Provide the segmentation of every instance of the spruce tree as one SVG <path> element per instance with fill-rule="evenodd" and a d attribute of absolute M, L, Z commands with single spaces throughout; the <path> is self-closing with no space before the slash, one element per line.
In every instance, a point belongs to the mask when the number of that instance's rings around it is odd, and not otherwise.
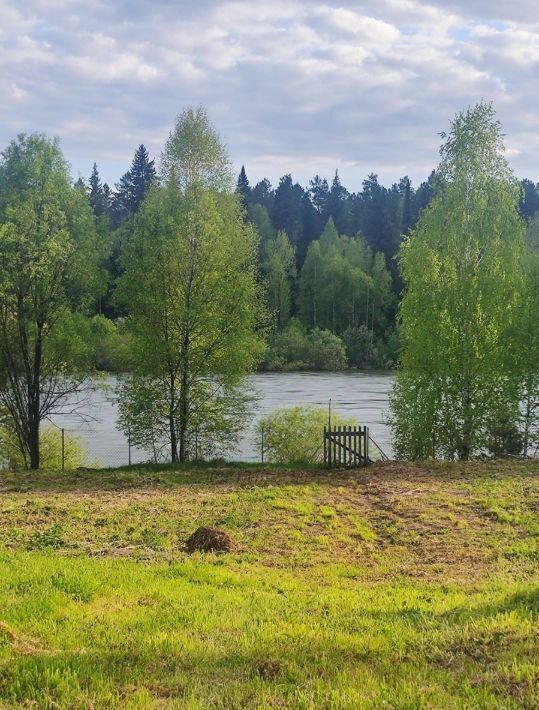
<path fill-rule="evenodd" d="M 251 202 L 251 190 L 244 166 L 242 165 L 238 178 L 237 182 L 236 191 L 240 196 L 241 201 L 244 209 L 248 208 Z"/>
<path fill-rule="evenodd" d="M 304 192 L 300 185 L 296 183 L 294 185 L 291 174 L 287 174 L 281 178 L 278 186 L 275 195 L 272 213 L 272 219 L 274 227 L 278 230 L 285 230 L 291 242 L 295 247 L 298 243 L 302 228 L 301 219 L 301 205 Z"/>
<path fill-rule="evenodd" d="M 329 213 L 337 229 L 340 234 L 348 234 L 350 219 L 349 221 L 348 191 L 342 186 L 337 169 L 335 174 L 329 194 L 329 202 L 328 200 Z"/>
<path fill-rule="evenodd" d="M 131 192 L 130 201 L 130 207 L 133 212 L 137 212 L 149 189 L 155 180 L 156 174 L 154 160 L 150 160 L 148 151 L 142 143 L 135 152 L 131 167 L 129 171 Z"/>
<path fill-rule="evenodd" d="M 156 178 L 154 160 L 150 160 L 147 149 L 142 143 L 135 152 L 130 169 L 122 176 L 117 184 L 112 208 L 115 226 L 119 225 L 124 219 L 138 211 L 148 191 Z"/>
<path fill-rule="evenodd" d="M 104 215 L 106 211 L 105 196 L 103 188 L 96 163 L 94 161 L 92 172 L 89 180 L 88 195 L 89 199 L 94 215 L 97 217 Z"/>

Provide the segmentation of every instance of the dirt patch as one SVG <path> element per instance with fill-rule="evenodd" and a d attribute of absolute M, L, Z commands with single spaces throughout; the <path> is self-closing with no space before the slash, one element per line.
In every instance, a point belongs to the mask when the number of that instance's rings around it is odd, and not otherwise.
<path fill-rule="evenodd" d="M 45 648 L 35 639 L 18 634 L 3 622 L 0 622 L 0 634 L 5 636 L 15 652 L 23 655 L 32 654 L 38 654 L 51 655 L 55 652 Z"/>
<path fill-rule="evenodd" d="M 186 540 L 186 548 L 189 553 L 198 552 L 230 552 L 233 548 L 233 544 L 231 539 L 227 533 L 216 528 L 200 527 Z"/>

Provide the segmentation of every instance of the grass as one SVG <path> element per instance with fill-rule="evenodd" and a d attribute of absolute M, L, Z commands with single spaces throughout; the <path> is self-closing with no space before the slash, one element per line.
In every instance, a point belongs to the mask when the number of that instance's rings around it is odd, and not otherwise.
<path fill-rule="evenodd" d="M 166 470 L 139 469 L 65 474 L 0 474 L 0 708 L 539 708 L 539 655 L 539 465 L 535 462 L 487 463 L 417 466 L 388 463 L 359 473 L 221 468 Z M 200 524 L 222 527 L 236 543 L 233 553 L 186 555 L 182 543 Z"/>

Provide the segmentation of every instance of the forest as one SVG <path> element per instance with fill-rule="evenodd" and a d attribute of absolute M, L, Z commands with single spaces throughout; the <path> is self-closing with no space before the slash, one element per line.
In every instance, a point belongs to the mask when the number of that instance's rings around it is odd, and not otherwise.
<path fill-rule="evenodd" d="M 403 459 L 466 459 L 478 456 L 531 454 L 539 444 L 538 419 L 538 185 L 515 178 L 504 156 L 501 128 L 491 105 L 482 103 L 456 116 L 441 148 L 441 164 L 416 190 L 407 177 L 387 189 L 371 174 L 357 193 L 350 193 L 335 175 L 331 184 L 316 175 L 305 189 L 285 175 L 274 190 L 266 179 L 251 188 L 244 167 L 236 179 L 228 153 L 203 108 L 187 108 L 176 118 L 157 165 L 142 144 L 114 190 L 102 183 L 95 163 L 89 180 L 74 182 L 58 141 L 41 134 L 20 135 L 1 153 L 0 180 L 0 451 L 11 468 L 39 468 L 52 438 L 47 422 L 64 407 L 83 418 L 89 416 L 83 398 L 101 370 L 122 373 L 117 386 L 118 429 L 154 462 L 214 458 L 234 448 L 252 413 L 253 397 L 246 380 L 254 370 L 388 368 L 400 363 L 391 397 L 391 424 L 396 454 Z M 279 428 L 270 416 L 266 425 Z"/>
<path fill-rule="evenodd" d="M 414 229 L 421 213 L 430 204 L 436 188 L 437 174 L 434 169 L 426 180 L 415 188 L 407 175 L 389 187 L 381 185 L 376 174 L 368 174 L 359 189 L 353 191 L 342 185 L 337 170 L 331 181 L 316 174 L 306 186 L 300 186 L 289 173 L 281 177 L 275 188 L 267 178 L 251 185 L 243 165 L 235 183 L 246 221 L 255 227 L 259 238 L 257 269 L 263 285 L 268 312 L 268 347 L 258 366 L 262 370 L 340 370 L 348 368 L 393 368 L 397 362 L 400 342 L 397 320 L 398 306 L 403 285 L 396 258 L 404 236 Z M 94 163 L 89 180 L 79 179 L 78 186 L 86 194 L 100 232 L 108 245 L 109 255 L 104 263 L 109 286 L 98 306 L 99 312 L 116 325 L 121 323 L 123 312 L 112 299 L 113 285 L 122 270 L 119 258 L 122 242 L 128 239 L 136 215 L 150 187 L 157 179 L 156 166 L 143 144 L 136 149 L 130 168 L 112 189 L 100 179 L 98 165 Z M 519 212 L 528 224 L 532 240 L 539 232 L 533 218 L 539 211 L 539 184 L 525 177 L 520 182 Z M 105 350 L 98 355 L 98 367 L 115 370 L 119 364 L 113 353 Z"/>

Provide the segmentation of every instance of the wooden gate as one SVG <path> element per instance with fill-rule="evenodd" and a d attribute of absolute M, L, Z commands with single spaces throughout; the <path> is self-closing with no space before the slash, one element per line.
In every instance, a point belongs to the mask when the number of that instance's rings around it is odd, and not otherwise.
<path fill-rule="evenodd" d="M 370 462 L 369 455 L 369 427 L 359 427 L 344 426 L 334 427 L 324 426 L 324 463 L 327 468 L 367 466 Z"/>

